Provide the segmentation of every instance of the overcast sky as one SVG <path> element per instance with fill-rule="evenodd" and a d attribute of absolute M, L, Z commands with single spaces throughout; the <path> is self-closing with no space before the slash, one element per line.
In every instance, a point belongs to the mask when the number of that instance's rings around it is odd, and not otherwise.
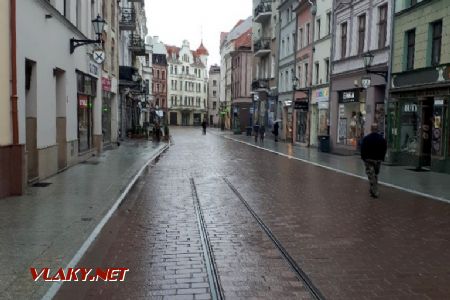
<path fill-rule="evenodd" d="M 201 37 L 201 33 L 203 30 L 203 42 L 210 55 L 208 61 L 209 65 L 216 64 L 220 65 L 220 55 L 219 50 L 220 36 L 220 32 L 229 32 L 240 19 L 244 20 L 248 17 L 252 15 L 252 0 L 145 0 L 146 14 L 148 21 L 147 25 L 150 36 L 158 36 L 163 43 L 181 47 L 183 39 L 187 39 L 190 43 L 191 49 L 194 50 L 200 45 Z"/>

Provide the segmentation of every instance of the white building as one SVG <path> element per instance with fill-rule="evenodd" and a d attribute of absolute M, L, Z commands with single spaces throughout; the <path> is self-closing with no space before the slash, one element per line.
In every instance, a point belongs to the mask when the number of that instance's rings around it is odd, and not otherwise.
<path fill-rule="evenodd" d="M 166 46 L 167 53 L 168 73 L 168 86 L 167 93 L 169 117 L 169 124 L 186 126 L 195 125 L 200 125 L 203 120 L 207 119 L 207 88 L 208 80 L 207 61 L 209 53 L 202 43 L 196 51 L 191 51 L 189 41 L 184 40 L 181 48 L 173 46 Z"/>
<path fill-rule="evenodd" d="M 84 40 L 97 38 L 91 21 L 99 15 L 103 15 L 104 5 L 112 6 L 109 2 L 97 0 L 92 1 L 58 0 L 47 1 L 43 0 L 17 1 L 17 55 L 19 114 L 19 136 L 20 144 L 26 144 L 25 171 L 27 182 L 33 182 L 50 176 L 93 155 L 102 149 L 103 134 L 102 121 L 103 96 L 102 77 L 102 66 L 96 63 L 91 54 L 98 44 L 78 46 L 71 54 L 70 42 L 72 38 Z M 110 93 L 113 88 L 114 72 L 111 70 L 104 76 L 111 80 Z M 112 49 L 116 47 L 109 42 L 106 59 L 111 61 Z M 108 7 L 109 12 L 114 14 L 107 19 L 116 20 L 116 12 Z M 116 118 L 111 117 L 109 127 L 114 128 Z M 23 20 L 32 20 L 32 24 L 28 22 Z M 111 133 L 111 141 L 115 138 Z"/>
<path fill-rule="evenodd" d="M 216 65 L 212 65 L 209 70 L 208 89 L 208 104 L 209 126 L 219 127 L 219 97 L 221 88 L 220 85 L 220 67 Z"/>

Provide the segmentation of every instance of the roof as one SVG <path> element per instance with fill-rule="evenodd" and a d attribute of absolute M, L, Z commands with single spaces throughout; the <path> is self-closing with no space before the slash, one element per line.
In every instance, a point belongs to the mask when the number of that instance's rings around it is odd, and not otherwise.
<path fill-rule="evenodd" d="M 203 42 L 203 40 L 200 45 L 196 51 L 196 54 L 200 56 L 201 55 L 207 55 L 208 57 L 209 53 L 208 50 L 204 47 Z"/>
<path fill-rule="evenodd" d="M 236 39 L 235 42 L 235 49 L 246 48 L 251 48 L 252 36 L 252 29 L 250 28 Z"/>

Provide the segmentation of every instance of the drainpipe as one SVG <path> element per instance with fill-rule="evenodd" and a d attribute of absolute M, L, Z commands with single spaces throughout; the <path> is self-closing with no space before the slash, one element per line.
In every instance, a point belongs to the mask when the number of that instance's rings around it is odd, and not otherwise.
<path fill-rule="evenodd" d="M 16 0 L 10 0 L 10 17 L 11 51 L 11 102 L 12 118 L 13 140 L 13 145 L 19 145 L 18 122 L 18 107 L 17 84 L 17 69 L 16 52 L 17 48 L 16 43 Z"/>

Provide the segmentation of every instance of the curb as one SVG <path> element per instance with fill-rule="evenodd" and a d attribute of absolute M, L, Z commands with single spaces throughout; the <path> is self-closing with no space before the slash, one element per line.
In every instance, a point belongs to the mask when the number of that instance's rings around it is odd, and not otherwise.
<path fill-rule="evenodd" d="M 161 156 L 166 150 L 170 148 L 170 144 L 166 144 L 154 155 L 138 170 L 133 178 L 120 195 L 116 201 L 106 214 L 100 221 L 94 229 L 75 254 L 68 264 L 65 269 L 67 271 L 68 268 L 74 268 L 84 255 L 96 238 L 101 231 L 104 226 L 109 220 L 126 197 L 136 182 L 143 172 L 150 164 L 152 162 Z M 64 282 L 54 282 L 42 298 L 44 300 L 49 300 L 53 298 L 61 287 Z"/>

